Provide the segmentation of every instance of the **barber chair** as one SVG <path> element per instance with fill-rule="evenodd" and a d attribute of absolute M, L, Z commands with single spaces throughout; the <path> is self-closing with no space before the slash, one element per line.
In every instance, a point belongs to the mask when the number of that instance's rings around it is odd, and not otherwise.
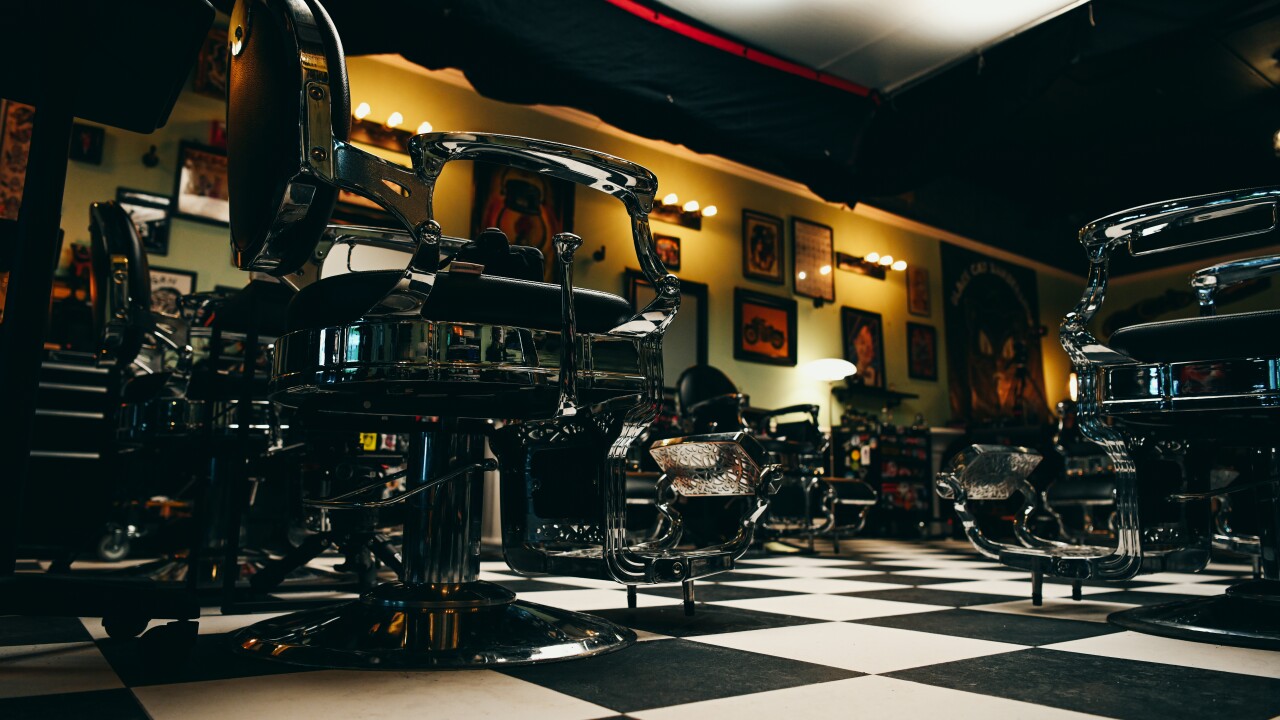
<path fill-rule="evenodd" d="M 624 476 L 627 449 L 654 414 L 661 395 L 661 340 L 679 305 L 679 281 L 659 263 L 647 221 L 657 182 L 649 171 L 618 158 L 559 144 L 500 135 L 437 133 L 414 136 L 408 146 L 413 169 L 387 162 L 348 144 L 350 105 L 341 43 L 324 9 L 315 0 L 239 0 L 231 16 L 228 122 L 231 223 L 235 263 L 297 281 L 296 270 L 315 254 L 340 188 L 364 196 L 387 210 L 406 230 L 412 243 L 404 269 L 336 274 L 304 286 L 289 306 L 288 332 L 277 340 L 272 382 L 273 399 L 307 416 L 345 415 L 350 422 L 398 423 L 410 435 L 405 492 L 394 498 L 369 498 L 383 483 L 308 503 L 336 512 L 404 505 L 403 566 L 397 581 L 380 585 L 354 602 L 282 616 L 247 627 L 232 638 L 239 652 L 268 659 L 324 667 L 467 667 L 552 661 L 613 651 L 635 642 L 634 632 L 602 619 L 520 601 L 504 587 L 478 580 L 482 473 L 500 468 L 504 553 L 509 566 L 525 574 L 556 573 L 616 580 L 626 584 L 682 582 L 732 568 L 745 543 L 698 549 L 678 548 L 675 534 L 651 545 L 626 543 Z M 573 256 L 582 239 L 565 232 L 553 238 L 562 282 L 558 285 L 523 278 L 500 232 L 467 242 L 444 237 L 431 207 L 436 180 L 448 162 L 487 161 L 573 182 L 620 199 L 628 213 L 640 268 L 657 291 L 655 300 L 637 314 L 621 296 L 573 288 Z M 747 539 L 767 497 L 767 471 L 738 438 L 684 439 L 669 452 L 676 491 L 751 494 L 759 507 L 742 522 Z M 486 439 L 499 460 L 485 457 Z"/>
<path fill-rule="evenodd" d="M 1020 488 L 1037 461 L 1035 453 L 1019 448 L 970 448 L 937 478 L 939 493 L 953 498 L 970 539 L 981 552 L 1006 564 L 1031 570 L 1037 580 L 1044 574 L 1076 580 L 1125 580 L 1150 571 L 1195 572 L 1208 564 L 1215 532 L 1210 500 L 1226 496 L 1257 508 L 1261 579 L 1234 584 L 1223 595 L 1131 609 L 1111 615 L 1112 622 L 1137 631 L 1212 643 L 1280 649 L 1280 463 L 1275 446 L 1280 398 L 1280 310 L 1214 316 L 1214 295 L 1219 289 L 1280 271 L 1280 256 L 1249 258 L 1216 265 L 1193 273 L 1192 285 L 1201 297 L 1202 317 L 1140 324 L 1117 330 L 1104 346 L 1087 329 L 1103 302 L 1112 252 L 1123 247 L 1134 257 L 1261 234 L 1275 230 L 1280 189 L 1261 188 L 1187 198 L 1130 209 L 1095 221 L 1080 232 L 1090 263 L 1089 283 L 1080 302 L 1062 323 L 1061 338 L 1079 378 L 1079 426 L 1086 437 L 1104 449 L 1115 468 L 1115 544 L 1072 545 L 1018 533 L 1019 546 L 986 538 L 964 509 L 968 500 L 1007 497 Z M 1224 455 L 1231 459 L 1235 475 L 1224 485 L 1213 481 Z"/>
<path fill-rule="evenodd" d="M 1110 457 L 1098 446 L 1083 436 L 1077 423 L 1076 402 L 1063 400 L 1057 406 L 1058 428 L 1053 440 L 1053 451 L 1060 459 L 1060 473 L 1042 493 L 1043 509 L 1057 526 L 1060 539 L 1077 544 L 1088 544 L 1100 538 L 1108 538 L 1114 531 L 1115 483 Z"/>

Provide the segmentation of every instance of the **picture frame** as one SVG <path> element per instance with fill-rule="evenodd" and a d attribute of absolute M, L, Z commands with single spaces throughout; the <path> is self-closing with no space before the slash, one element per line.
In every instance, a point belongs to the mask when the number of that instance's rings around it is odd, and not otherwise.
<path fill-rule="evenodd" d="M 35 110 L 34 106 L 10 100 L 0 99 L 0 219 L 17 221 L 26 178 L 30 144 L 33 131 Z"/>
<path fill-rule="evenodd" d="M 797 304 L 795 300 L 735 287 L 734 296 L 734 359 L 783 366 L 795 366 L 797 362 Z"/>
<path fill-rule="evenodd" d="M 477 237 L 482 230 L 494 226 L 504 231 L 510 244 L 536 247 L 544 254 L 544 281 L 557 282 L 557 265 L 552 239 L 558 232 L 572 232 L 576 184 L 517 168 L 477 161 L 473 166 L 474 197 L 472 219 L 472 237 Z"/>
<path fill-rule="evenodd" d="M 855 381 L 867 387 L 883 388 L 887 386 L 885 376 L 883 320 L 881 314 L 845 306 L 841 310 L 842 347 L 845 358 L 857 366 Z"/>
<path fill-rule="evenodd" d="M 681 267 L 681 243 L 680 238 L 668 235 L 655 234 L 654 237 L 656 253 L 663 264 L 669 271 L 679 271 Z"/>
<path fill-rule="evenodd" d="M 690 366 L 708 364 L 708 307 L 709 289 L 707 285 L 681 278 L 681 308 L 667 330 L 663 341 L 664 383 L 665 387 L 674 387 L 681 373 Z M 624 296 L 637 311 L 644 308 L 656 295 L 652 285 L 639 270 L 629 268 L 624 271 Z"/>
<path fill-rule="evenodd" d="M 908 376 L 912 379 L 934 381 L 938 380 L 937 332 L 934 326 L 908 322 L 906 326 L 907 332 L 907 356 Z"/>
<path fill-rule="evenodd" d="M 906 271 L 906 280 L 908 307 L 908 312 L 912 315 L 926 317 L 931 316 L 931 301 L 928 269 L 910 265 Z"/>
<path fill-rule="evenodd" d="M 195 292 L 197 279 L 197 272 L 178 269 L 150 266 L 151 296 L 151 312 L 176 318 L 180 313 L 180 298 Z"/>
<path fill-rule="evenodd" d="M 172 195 L 174 199 L 173 216 L 193 221 L 222 226 L 229 226 L 229 215 L 227 157 L 225 150 L 184 140 L 179 147 L 179 161 Z"/>
<path fill-rule="evenodd" d="M 779 285 L 785 283 L 784 240 L 784 225 L 781 218 L 754 210 L 744 209 L 742 215 L 742 238 L 743 274 L 746 278 Z"/>
<path fill-rule="evenodd" d="M 169 245 L 172 198 L 161 194 L 123 187 L 117 187 L 116 201 L 130 217 L 146 252 L 150 256 L 167 256 Z"/>
<path fill-rule="evenodd" d="M 226 29 L 212 28 L 200 48 L 192 81 L 192 90 L 206 96 L 225 101 L 227 93 L 228 69 L 228 55 L 229 47 Z"/>
<path fill-rule="evenodd" d="M 70 160 L 95 165 L 102 165 L 105 140 L 105 131 L 103 127 L 78 123 L 73 123 L 68 156 Z"/>
<path fill-rule="evenodd" d="M 819 303 L 835 301 L 835 276 L 834 231 L 830 226 L 798 217 L 792 217 L 792 269 L 793 291 L 796 295 L 813 299 Z"/>

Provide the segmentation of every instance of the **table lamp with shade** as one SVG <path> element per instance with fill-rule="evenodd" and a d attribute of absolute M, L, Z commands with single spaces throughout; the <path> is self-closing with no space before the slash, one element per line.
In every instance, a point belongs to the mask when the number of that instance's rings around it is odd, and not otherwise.
<path fill-rule="evenodd" d="M 843 358 L 823 358 L 806 363 L 801 370 L 811 380 L 829 383 L 829 429 L 834 427 L 834 404 L 830 396 L 835 384 L 858 372 L 855 364 Z"/>

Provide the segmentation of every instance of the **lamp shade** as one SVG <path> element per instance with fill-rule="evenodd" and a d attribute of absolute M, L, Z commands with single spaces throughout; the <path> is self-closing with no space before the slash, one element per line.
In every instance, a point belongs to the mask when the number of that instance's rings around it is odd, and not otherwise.
<path fill-rule="evenodd" d="M 803 369 L 804 374 L 812 380 L 826 382 L 836 382 L 856 373 L 857 369 L 856 364 L 841 358 L 824 358 L 807 363 Z"/>

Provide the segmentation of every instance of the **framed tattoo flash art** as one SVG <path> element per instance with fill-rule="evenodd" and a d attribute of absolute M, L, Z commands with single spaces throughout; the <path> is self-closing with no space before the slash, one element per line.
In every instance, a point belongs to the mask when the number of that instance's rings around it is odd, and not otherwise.
<path fill-rule="evenodd" d="M 906 326 L 907 330 L 907 342 L 908 374 L 910 378 L 933 381 L 938 381 L 937 342 L 937 330 L 932 326 L 908 322 Z"/>
<path fill-rule="evenodd" d="M 781 219 L 764 213 L 744 209 L 742 225 L 743 259 L 743 273 L 746 278 L 777 284 L 784 284 L 784 268 L 783 241 L 784 227 Z"/>
<path fill-rule="evenodd" d="M 792 218 L 793 287 L 795 294 L 822 302 L 835 302 L 834 266 L 835 262 L 833 231 L 831 227 L 800 218 Z"/>

